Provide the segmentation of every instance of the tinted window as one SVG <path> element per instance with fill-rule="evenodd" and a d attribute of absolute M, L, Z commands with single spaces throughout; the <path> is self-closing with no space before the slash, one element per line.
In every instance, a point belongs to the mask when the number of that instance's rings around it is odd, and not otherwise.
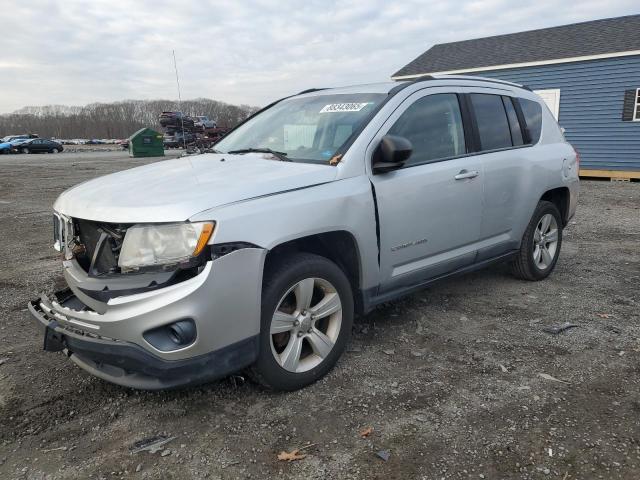
<path fill-rule="evenodd" d="M 503 96 L 502 98 L 505 110 L 508 118 L 510 129 L 512 142 L 514 146 L 518 146 L 523 145 L 523 138 L 521 128 L 518 119 L 516 111 L 510 97 Z"/>
<path fill-rule="evenodd" d="M 415 101 L 399 118 L 388 133 L 392 135 L 403 136 L 411 141 L 414 151 L 406 164 L 412 164 L 421 163 L 461 155 L 466 152 L 464 133 L 458 100 L 456 94 L 436 94 L 423 97 Z"/>
<path fill-rule="evenodd" d="M 528 131 L 531 139 L 530 143 L 534 144 L 538 142 L 540 137 L 542 124 L 542 110 L 541 105 L 537 102 L 520 98 L 519 101 Z"/>
<path fill-rule="evenodd" d="M 505 110 L 501 97 L 496 95 L 484 94 L 470 94 L 471 100 L 475 112 L 482 150 L 489 150 L 512 147 L 510 129 Z"/>

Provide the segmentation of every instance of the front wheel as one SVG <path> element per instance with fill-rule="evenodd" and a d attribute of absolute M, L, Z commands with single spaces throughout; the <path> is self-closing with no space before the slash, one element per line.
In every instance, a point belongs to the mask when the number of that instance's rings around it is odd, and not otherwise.
<path fill-rule="evenodd" d="M 265 273 L 262 296 L 262 310 L 259 357 L 251 369 L 252 377 L 264 386 L 271 389 L 289 391 L 298 389 L 317 381 L 331 370 L 344 350 L 350 335 L 354 316 L 353 296 L 350 283 L 343 271 L 331 261 L 318 255 L 298 253 L 286 257 Z"/>
<path fill-rule="evenodd" d="M 19 151 L 21 151 L 21 153 L 25 154 L 29 154 L 30 152 L 31 151 L 27 148 L 23 148 Z"/>
<path fill-rule="evenodd" d="M 524 280 L 537 281 L 546 278 L 554 269 L 560 252 L 562 241 L 562 221 L 560 213 L 555 204 L 547 201 L 540 201 L 536 208 L 523 237 L 520 249 L 512 264 L 512 269 L 515 276 Z"/>

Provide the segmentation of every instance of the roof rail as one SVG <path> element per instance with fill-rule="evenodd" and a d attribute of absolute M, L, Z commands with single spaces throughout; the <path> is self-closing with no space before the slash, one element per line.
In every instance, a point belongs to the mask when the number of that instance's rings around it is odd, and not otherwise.
<path fill-rule="evenodd" d="M 503 80 L 483 77 L 479 76 L 463 75 L 451 75 L 442 74 L 432 76 L 436 79 L 445 79 L 468 80 L 495 83 L 524 88 L 524 86 L 520 84 Z"/>
<path fill-rule="evenodd" d="M 321 88 L 313 88 L 307 89 L 302 91 L 295 95 L 298 95 L 320 91 L 328 89 L 328 87 L 325 87 Z"/>

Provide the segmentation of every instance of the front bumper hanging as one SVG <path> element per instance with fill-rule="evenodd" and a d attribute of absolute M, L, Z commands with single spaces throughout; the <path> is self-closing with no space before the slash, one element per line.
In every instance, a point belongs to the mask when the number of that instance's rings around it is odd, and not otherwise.
<path fill-rule="evenodd" d="M 258 348 L 258 336 L 253 336 L 209 353 L 182 360 L 168 360 L 157 357 L 138 345 L 128 342 L 103 337 L 66 326 L 51 300 L 43 295 L 40 299 L 29 302 L 28 308 L 38 325 L 43 336 L 43 349 L 50 352 L 65 351 L 72 361 L 88 372 L 110 382 L 127 387 L 149 390 L 158 390 L 198 384 L 222 378 L 251 364 L 257 356 Z M 56 293 L 56 299 L 61 306 L 69 308 L 77 307 L 79 300 L 68 290 Z"/>

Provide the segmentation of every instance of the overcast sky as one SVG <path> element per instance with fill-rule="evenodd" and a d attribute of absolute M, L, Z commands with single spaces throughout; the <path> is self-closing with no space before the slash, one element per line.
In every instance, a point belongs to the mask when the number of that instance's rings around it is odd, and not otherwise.
<path fill-rule="evenodd" d="M 223 101 L 261 106 L 276 98 L 311 87 L 335 86 L 388 80 L 390 75 L 434 44 L 602 18 L 638 13 L 638 0 L 584 0 L 578 1 L 538 0 L 532 3 L 501 0 L 463 1 L 366 0 L 355 2 L 272 0 L 228 1 L 94 0 L 90 1 L 3 0 L 3 19 L 0 34 L 0 112 L 9 112 L 27 105 L 67 104 L 74 105 L 128 99 L 177 98 L 171 50 L 176 50 L 183 98 L 207 97 Z"/>

